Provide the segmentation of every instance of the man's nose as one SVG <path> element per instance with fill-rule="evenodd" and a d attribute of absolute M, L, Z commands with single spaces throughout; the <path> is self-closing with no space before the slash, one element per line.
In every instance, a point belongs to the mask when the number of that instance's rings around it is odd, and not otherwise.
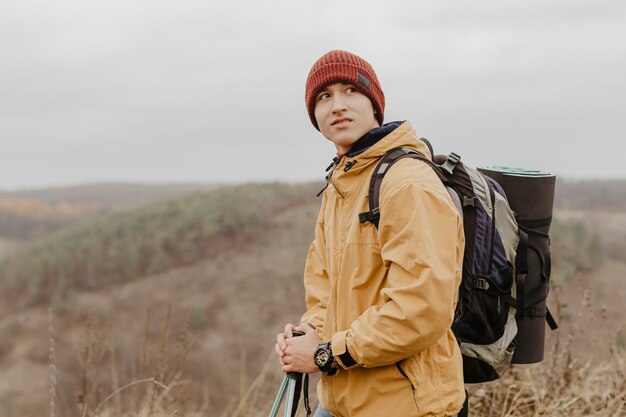
<path fill-rule="evenodd" d="M 332 109 L 333 113 L 341 112 L 345 110 L 346 110 L 346 105 L 345 101 L 341 95 L 334 95 L 332 105 L 333 103 Z"/>

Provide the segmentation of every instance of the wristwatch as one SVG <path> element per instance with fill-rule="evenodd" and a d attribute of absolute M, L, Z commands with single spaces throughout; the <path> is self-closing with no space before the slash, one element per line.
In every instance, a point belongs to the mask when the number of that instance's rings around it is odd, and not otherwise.
<path fill-rule="evenodd" d="M 330 376 L 334 375 L 337 371 L 338 365 L 336 361 L 333 356 L 331 345 L 331 342 L 325 342 L 318 345 L 316 350 L 314 354 L 314 360 L 321 372 L 325 373 Z"/>

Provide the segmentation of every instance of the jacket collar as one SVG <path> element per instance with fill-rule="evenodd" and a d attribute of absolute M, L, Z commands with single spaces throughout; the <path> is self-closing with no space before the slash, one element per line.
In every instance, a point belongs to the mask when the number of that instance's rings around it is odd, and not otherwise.
<path fill-rule="evenodd" d="M 341 159 L 340 165 L 344 165 L 347 162 L 355 160 L 362 166 L 376 161 L 388 151 L 400 147 L 405 147 L 417 150 L 432 160 L 432 156 L 426 144 L 419 140 L 410 122 L 405 121 L 399 123 L 392 131 L 385 136 L 379 139 L 373 144 L 356 155 L 351 157 L 352 153 Z"/>
<path fill-rule="evenodd" d="M 375 143 L 353 156 L 352 152 L 348 155 L 340 159 L 336 159 L 331 173 L 328 177 L 329 180 L 341 195 L 345 196 L 351 186 L 352 181 L 350 179 L 356 178 L 361 172 L 371 165 L 377 163 L 380 158 L 388 151 L 400 147 L 405 147 L 417 150 L 428 158 L 433 159 L 426 144 L 418 139 L 412 126 L 409 121 L 404 121 L 383 137 L 378 139 Z"/>
<path fill-rule="evenodd" d="M 397 121 L 395 122 L 391 122 L 375 128 L 371 130 L 362 137 L 355 142 L 351 148 L 347 156 L 351 158 L 355 157 L 367 149 L 392 132 L 404 122 Z"/>

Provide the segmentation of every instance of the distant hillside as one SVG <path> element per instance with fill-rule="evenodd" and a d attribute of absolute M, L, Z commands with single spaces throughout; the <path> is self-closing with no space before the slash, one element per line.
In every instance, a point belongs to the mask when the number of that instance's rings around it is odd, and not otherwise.
<path fill-rule="evenodd" d="M 103 205 L 96 203 L 68 203 L 64 202 L 50 203 L 35 199 L 22 197 L 6 197 L 0 199 L 0 237 L 22 241 L 36 238 L 69 225 L 88 220 L 113 211 L 116 207 Z"/>
<path fill-rule="evenodd" d="M 12 192 L 0 192 L 0 238 L 16 241 L 32 240 L 67 226 L 92 220 L 115 211 L 131 208 L 195 192 L 206 191 L 216 188 L 217 184 L 146 184 L 104 183 L 44 189 L 25 190 Z M 588 180 L 582 181 L 562 180 L 558 178 L 555 199 L 555 208 L 559 210 L 590 209 L 626 210 L 626 180 Z"/>
<path fill-rule="evenodd" d="M 16 250 L 18 245 L 15 241 L 8 239 L 4 238 L 0 238 L 0 259 L 11 254 L 12 253 Z"/>
<path fill-rule="evenodd" d="M 558 180 L 556 189 L 555 202 L 555 216 L 564 221 L 577 221 L 596 240 L 594 244 L 599 244 L 607 257 L 622 262 L 626 262 L 626 180 Z M 572 239 L 571 245 L 576 247 L 577 241 Z M 585 258 L 586 254 L 580 254 Z"/>
<path fill-rule="evenodd" d="M 555 208 L 560 209 L 591 209 L 626 210 L 626 180 L 565 180 L 557 179 L 555 198 Z"/>
<path fill-rule="evenodd" d="M 213 189 L 217 185 L 205 184 L 121 184 L 91 184 L 78 186 L 8 192 L 0 192 L 0 237 L 21 241 L 40 237 L 69 225 L 87 221 L 118 210 L 126 209 L 186 194 Z"/>
<path fill-rule="evenodd" d="M 105 206 L 115 206 L 123 208 L 133 207 L 167 198 L 199 191 L 205 191 L 215 188 L 219 184 L 151 184 L 129 183 L 96 183 L 73 186 L 23 190 L 7 192 L 0 191 L 0 200 L 7 198 L 23 198 L 32 199 L 51 204 L 64 203 L 74 204 L 81 203 L 90 203 Z"/>
<path fill-rule="evenodd" d="M 53 188 L 33 189 L 7 192 L 0 190 L 0 200 L 25 199 L 35 200 L 50 204 L 66 203 L 71 204 L 93 204 L 108 207 L 113 206 L 123 208 L 133 207 L 167 198 L 199 191 L 207 191 L 220 185 L 217 184 L 144 184 L 122 183 L 102 183 Z M 621 208 L 626 207 L 626 180 L 577 180 L 563 179 L 559 177 L 557 181 L 555 200 L 555 207 L 560 208 L 589 208 L 600 207 Z"/>
<path fill-rule="evenodd" d="M 314 192 L 315 185 L 256 184 L 220 187 L 211 191 L 187 193 L 198 186 L 146 186 L 110 184 L 36 191 L 24 195 L 37 196 L 41 200 L 0 200 L 0 229 L 8 237 L 23 236 L 29 232 L 36 237 L 56 229 L 61 230 L 31 244 L 0 263 L 0 280 L 8 294 L 21 294 L 12 300 L 23 306 L 66 297 L 68 291 L 93 290 L 196 261 L 216 254 L 216 249 L 232 244 L 232 230 L 239 229 L 239 238 L 244 227 L 259 224 L 272 212 Z M 566 275 L 570 275 L 582 265 L 585 270 L 597 264 L 604 244 L 611 247 L 606 253 L 619 260 L 625 245 L 617 243 L 626 233 L 595 235 L 590 218 L 582 218 L 568 213 L 553 221 L 553 242 L 555 251 L 564 253 L 563 260 L 567 259 Z M 601 202 L 592 199 L 601 194 L 605 200 L 604 209 L 626 205 L 626 194 L 622 197 L 622 187 L 626 182 L 614 181 L 569 182 L 560 181 L 557 186 L 557 200 L 560 207 L 593 207 Z M 108 215 L 112 203 L 124 201 L 126 206 L 179 193 L 188 194 Z M 6 240 L 2 253 L 15 252 L 15 245 Z M 564 251 L 562 241 L 571 246 Z M 72 203 L 58 203 L 63 198 Z M 76 226 L 62 228 L 67 224 Z"/>
<path fill-rule="evenodd" d="M 38 240 L 0 262 L 0 283 L 4 294 L 11 297 L 11 308 L 21 308 L 52 300 L 61 301 L 70 291 L 95 290 L 211 257 L 247 238 L 247 230 L 252 227 L 265 224 L 273 213 L 296 202 L 313 193 L 311 186 L 293 186 L 277 184 L 251 184 L 218 188 L 212 191 L 194 194 L 119 212 L 95 221 L 64 229 Z"/>

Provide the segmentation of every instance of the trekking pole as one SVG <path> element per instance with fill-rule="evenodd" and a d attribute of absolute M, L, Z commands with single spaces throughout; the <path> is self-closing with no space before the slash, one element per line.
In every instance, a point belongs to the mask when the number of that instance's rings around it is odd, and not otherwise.
<path fill-rule="evenodd" d="M 276 417 L 285 394 L 287 394 L 287 398 L 285 406 L 284 417 L 295 417 L 300 396 L 302 385 L 303 374 L 298 372 L 287 372 L 284 377 L 268 417 Z M 311 413 L 308 400 L 308 375 L 304 375 L 304 387 L 305 395 L 304 402 L 308 417 Z M 295 331 L 292 336 L 300 336 L 304 334 L 304 332 Z"/>

